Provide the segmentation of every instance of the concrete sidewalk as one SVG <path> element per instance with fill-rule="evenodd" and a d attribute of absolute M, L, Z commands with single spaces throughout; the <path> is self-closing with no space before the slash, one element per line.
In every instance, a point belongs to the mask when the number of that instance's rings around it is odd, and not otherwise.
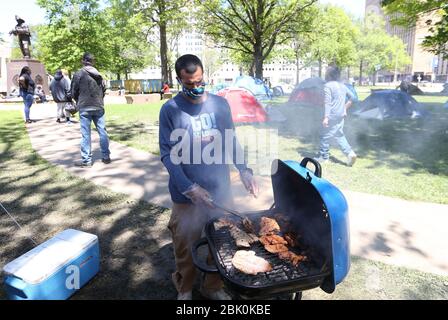
<path fill-rule="evenodd" d="M 414 202 L 381 196 L 343 190 L 350 207 L 351 254 L 365 258 L 442 275 L 448 275 L 448 258 L 447 254 L 448 234 L 446 230 L 448 223 L 448 205 Z M 136 199 L 141 199 L 151 203 L 169 208 L 171 204 L 167 186 L 168 176 L 158 157 L 111 141 L 112 163 L 105 166 L 100 160 L 98 136 L 93 130 L 92 137 L 93 158 L 95 162 L 92 168 L 84 169 L 73 167 L 73 161 L 80 159 L 79 143 L 80 139 L 79 122 L 72 125 L 57 124 L 54 118 L 48 119 L 42 114 L 42 120 L 27 126 L 33 148 L 44 158 L 54 164 L 62 167 L 75 175 L 117 192 L 124 193 Z M 242 210 L 268 209 L 273 202 L 271 182 L 268 177 L 258 177 L 261 194 L 257 199 L 249 197 L 240 182 L 235 179 L 233 187 L 236 198 L 236 207 Z M 35 113 L 35 119 L 40 117 Z"/>

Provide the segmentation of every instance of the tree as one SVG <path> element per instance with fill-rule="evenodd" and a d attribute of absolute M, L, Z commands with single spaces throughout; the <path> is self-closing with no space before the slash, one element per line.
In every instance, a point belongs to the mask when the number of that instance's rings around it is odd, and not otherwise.
<path fill-rule="evenodd" d="M 276 45 L 282 45 L 292 38 L 291 27 L 296 22 L 301 21 L 306 25 L 305 14 L 306 10 L 315 4 L 317 0 L 226 0 L 196 0 L 200 7 L 199 16 L 199 25 L 201 30 L 223 48 L 233 51 L 245 64 L 250 61 L 250 75 L 263 79 L 263 63 L 269 56 Z"/>
<path fill-rule="evenodd" d="M 123 73 L 127 80 L 128 74 L 132 71 L 138 71 L 142 69 L 154 59 L 154 51 L 150 46 L 148 42 L 148 31 L 144 29 L 144 18 L 142 14 L 137 11 L 137 3 L 133 0 L 109 0 L 110 7 L 106 9 L 108 23 L 110 24 L 110 32 L 113 39 L 111 43 L 111 63 L 108 70 L 116 75 L 119 81 Z"/>
<path fill-rule="evenodd" d="M 223 51 L 220 50 L 211 46 L 212 45 L 206 42 L 206 45 L 203 53 L 203 57 L 202 61 L 204 66 L 205 74 L 207 81 L 210 81 L 214 73 L 219 70 L 219 69 L 222 65 L 224 60 L 224 56 Z"/>
<path fill-rule="evenodd" d="M 435 54 L 441 54 L 448 59 L 448 2 L 445 0 L 428 0 L 424 1 L 418 0 L 383 0 L 382 3 L 387 14 L 394 16 L 394 19 L 390 20 L 394 24 L 410 27 L 415 26 L 418 21 L 422 21 L 428 26 L 431 34 L 426 36 L 422 44 L 422 45 Z"/>
<path fill-rule="evenodd" d="M 170 61 L 169 58 L 169 50 L 168 45 L 169 41 L 168 36 L 170 34 L 179 34 L 187 23 L 188 12 L 184 8 L 188 5 L 188 0 L 172 0 L 168 1 L 162 0 L 138 0 L 139 10 L 142 13 L 148 24 L 149 30 L 157 26 L 160 45 L 160 57 L 162 76 L 162 81 L 169 81 L 171 76 L 169 70 Z"/>
<path fill-rule="evenodd" d="M 410 57 L 407 55 L 405 45 L 399 38 L 388 35 L 385 30 L 385 22 L 382 17 L 374 14 L 369 14 L 362 22 L 358 22 L 362 34 L 357 38 L 356 43 L 357 61 L 359 65 L 359 84 L 362 85 L 362 78 L 365 71 L 373 76 L 374 84 L 379 70 L 394 70 L 395 73 L 410 63 Z"/>
<path fill-rule="evenodd" d="M 319 76 L 322 77 L 322 67 L 323 63 L 336 65 L 341 68 L 352 65 L 356 58 L 355 41 L 359 35 L 359 31 L 342 8 L 327 5 L 317 12 L 314 20 L 315 24 L 309 40 L 310 46 L 309 50 L 310 52 L 309 59 L 319 62 Z"/>
<path fill-rule="evenodd" d="M 49 72 L 54 72 L 60 68 L 66 68 L 70 73 L 81 67 L 81 57 L 84 52 L 90 52 L 96 55 L 97 63 L 97 68 L 107 70 L 111 65 L 111 58 L 112 54 L 111 45 L 113 41 L 112 35 L 105 12 L 100 7 L 100 3 L 95 0 L 37 0 L 37 4 L 45 10 L 48 21 L 48 25 L 43 25 L 38 28 L 39 43 L 38 47 L 41 54 L 41 59 L 46 66 Z"/>

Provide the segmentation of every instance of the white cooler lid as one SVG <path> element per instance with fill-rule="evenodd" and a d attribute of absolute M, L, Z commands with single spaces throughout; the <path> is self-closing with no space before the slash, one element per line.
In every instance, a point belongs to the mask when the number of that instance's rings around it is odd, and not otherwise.
<path fill-rule="evenodd" d="M 5 273 L 22 279 L 26 282 L 32 284 L 36 284 L 45 280 L 65 264 L 82 253 L 82 251 L 88 247 L 99 238 L 95 235 L 72 229 L 68 229 L 60 233 L 9 263 L 3 269 Z"/>

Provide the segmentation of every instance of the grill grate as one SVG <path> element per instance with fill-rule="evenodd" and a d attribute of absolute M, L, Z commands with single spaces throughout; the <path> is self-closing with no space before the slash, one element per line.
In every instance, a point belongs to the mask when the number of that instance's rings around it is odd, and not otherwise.
<path fill-rule="evenodd" d="M 268 253 L 260 242 L 252 244 L 250 249 L 241 249 L 237 247 L 234 240 L 226 226 L 216 231 L 212 226 L 212 237 L 217 254 L 219 262 L 226 272 L 227 277 L 239 282 L 244 285 L 249 286 L 256 286 L 279 285 L 283 282 L 289 282 L 302 279 L 310 276 L 321 275 L 323 271 L 321 266 L 316 265 L 316 259 L 313 259 L 310 248 L 294 248 L 292 251 L 296 253 L 305 252 L 309 260 L 300 262 L 298 266 L 294 266 L 290 263 L 280 259 L 276 254 Z M 266 259 L 271 265 L 273 269 L 272 271 L 255 275 L 248 275 L 240 271 L 233 266 L 231 261 L 237 250 L 251 250 L 255 252 L 257 256 Z"/>

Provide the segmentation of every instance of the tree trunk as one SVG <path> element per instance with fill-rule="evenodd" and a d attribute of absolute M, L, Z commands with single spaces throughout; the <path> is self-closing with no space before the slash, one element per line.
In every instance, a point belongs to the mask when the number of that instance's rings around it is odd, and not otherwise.
<path fill-rule="evenodd" d="M 322 59 L 320 59 L 318 60 L 319 64 L 319 77 L 322 78 Z"/>
<path fill-rule="evenodd" d="M 300 59 L 296 57 L 296 87 L 300 82 Z"/>
<path fill-rule="evenodd" d="M 252 61 L 250 67 L 248 71 L 249 71 L 248 74 L 249 72 L 249 76 L 254 77 L 255 77 L 255 63 L 256 62 Z"/>
<path fill-rule="evenodd" d="M 362 86 L 362 82 L 363 70 L 363 63 L 362 59 L 360 63 L 359 74 L 359 86 Z"/>
<path fill-rule="evenodd" d="M 167 40 L 167 30 L 166 23 L 161 21 L 159 25 L 160 35 L 160 47 L 161 67 L 161 71 L 162 81 L 165 82 L 169 80 L 168 71 L 168 58 L 167 53 L 168 49 Z"/>
<path fill-rule="evenodd" d="M 170 86 L 174 85 L 173 84 L 172 73 L 172 69 L 170 66 L 168 69 L 168 81 Z"/>
<path fill-rule="evenodd" d="M 263 57 L 262 44 L 261 39 L 257 39 L 254 46 L 254 57 L 253 55 L 254 61 L 255 73 L 255 77 L 261 80 L 263 80 Z"/>
<path fill-rule="evenodd" d="M 121 75 L 122 74 L 118 73 L 115 75 L 117 76 L 117 80 L 121 80 Z"/>
<path fill-rule="evenodd" d="M 376 86 L 377 75 L 377 71 L 375 71 L 373 75 L 373 86 Z"/>

